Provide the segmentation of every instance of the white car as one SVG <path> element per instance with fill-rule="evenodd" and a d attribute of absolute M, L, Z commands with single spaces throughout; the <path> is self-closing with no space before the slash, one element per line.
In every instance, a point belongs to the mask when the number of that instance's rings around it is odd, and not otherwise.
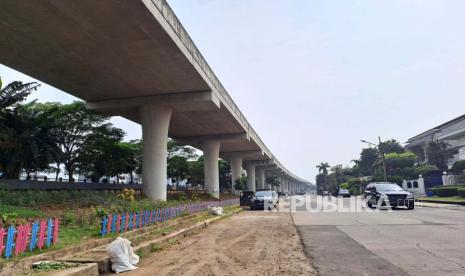
<path fill-rule="evenodd" d="M 350 197 L 350 193 L 348 189 L 339 189 L 339 196 L 346 197 Z"/>

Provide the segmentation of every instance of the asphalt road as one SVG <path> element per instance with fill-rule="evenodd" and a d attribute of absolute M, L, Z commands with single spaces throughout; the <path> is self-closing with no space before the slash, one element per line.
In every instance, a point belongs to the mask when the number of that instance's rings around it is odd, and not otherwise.
<path fill-rule="evenodd" d="M 297 212 L 292 212 L 293 219 L 304 245 L 305 252 L 312 260 L 313 265 L 321 275 L 465 275 L 465 209 L 417 207 L 413 210 L 383 210 L 374 212 L 353 199 L 339 200 L 340 207 L 336 208 L 330 204 L 320 204 L 319 210 L 315 210 L 317 197 L 310 197 L 305 200 L 294 202 L 293 207 Z M 291 204 L 282 199 L 280 210 L 284 211 Z M 310 203 L 311 209 L 302 205 Z M 334 198 L 331 202 L 336 203 Z"/>

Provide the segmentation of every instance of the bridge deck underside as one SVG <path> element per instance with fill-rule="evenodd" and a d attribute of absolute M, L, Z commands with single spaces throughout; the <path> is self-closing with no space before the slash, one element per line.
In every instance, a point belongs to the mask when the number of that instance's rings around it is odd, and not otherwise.
<path fill-rule="evenodd" d="M 37 0 L 35 1 L 6 1 L 1 3 L 0 14 L 0 52 L 9 54 L 0 54 L 0 62 L 6 65 L 69 93 L 86 101 L 96 101 L 176 93 L 191 93 L 211 90 L 208 84 L 143 3 L 139 1 L 81 1 Z M 186 137 L 247 132 L 222 104 L 221 108 L 206 110 L 179 112 L 173 113 L 169 133 L 170 137 Z M 221 152 L 245 151 L 260 150 L 255 141 L 241 140 L 222 142 Z M 137 110 L 132 108 L 118 110 L 116 115 L 120 115 L 139 123 Z M 256 159 L 264 158 L 257 154 Z"/>

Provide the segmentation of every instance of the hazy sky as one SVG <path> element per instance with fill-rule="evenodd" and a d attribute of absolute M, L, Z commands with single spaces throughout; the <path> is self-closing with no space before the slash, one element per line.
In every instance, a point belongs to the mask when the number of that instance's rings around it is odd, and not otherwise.
<path fill-rule="evenodd" d="M 298 175 L 313 181 L 316 171 L 315 165 L 325 160 L 332 165 L 341 164 L 348 165 L 352 159 L 357 158 L 362 146 L 360 139 L 376 141 L 378 135 L 385 139 L 394 138 L 402 142 L 419 133 L 465 113 L 465 1 L 409 0 L 372 1 L 242 0 L 171 0 L 169 3 L 220 80 L 262 139 L 283 164 Z M 31 96 L 42 101 L 71 101 L 72 97 L 45 85 Z M 140 138 L 140 127 L 121 118 L 114 118 L 113 122 L 128 132 L 128 139 Z M 28 78 L 1 66 L 0 74 L 5 81 Z"/>

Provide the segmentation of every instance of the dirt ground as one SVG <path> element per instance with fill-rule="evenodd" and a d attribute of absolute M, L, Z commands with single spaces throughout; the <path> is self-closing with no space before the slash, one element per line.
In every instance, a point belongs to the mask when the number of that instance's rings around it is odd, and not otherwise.
<path fill-rule="evenodd" d="M 305 255 L 298 235 L 295 229 L 289 213 L 275 213 L 259 211 L 246 211 L 212 225 L 198 234 L 182 240 L 179 244 L 149 255 L 142 258 L 139 268 L 123 275 L 256 275 L 316 275 L 309 260 Z"/>

